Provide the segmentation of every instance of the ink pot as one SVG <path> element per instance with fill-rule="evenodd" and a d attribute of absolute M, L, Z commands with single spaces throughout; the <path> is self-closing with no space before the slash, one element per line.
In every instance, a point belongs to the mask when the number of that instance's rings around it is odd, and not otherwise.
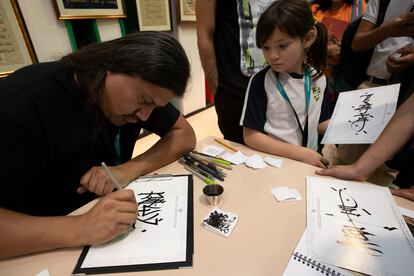
<path fill-rule="evenodd" d="M 204 195 L 207 201 L 210 205 L 215 206 L 220 202 L 221 197 L 224 190 L 223 186 L 222 186 L 218 184 L 209 184 L 204 187 L 203 190 Z"/>

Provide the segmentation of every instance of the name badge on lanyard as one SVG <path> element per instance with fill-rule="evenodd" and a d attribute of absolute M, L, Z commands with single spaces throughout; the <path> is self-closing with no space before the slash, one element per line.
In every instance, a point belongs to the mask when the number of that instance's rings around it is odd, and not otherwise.
<path fill-rule="evenodd" d="M 302 126 L 296 111 L 293 106 L 287 94 L 279 80 L 277 76 L 276 77 L 276 85 L 280 94 L 289 104 L 292 109 L 299 128 L 302 134 L 302 145 L 303 147 L 307 147 L 308 137 L 308 115 L 310 100 L 310 89 L 311 91 L 310 82 L 310 75 L 308 67 L 305 67 L 304 74 L 304 87 L 306 103 L 306 114 L 305 125 L 303 128 Z"/>

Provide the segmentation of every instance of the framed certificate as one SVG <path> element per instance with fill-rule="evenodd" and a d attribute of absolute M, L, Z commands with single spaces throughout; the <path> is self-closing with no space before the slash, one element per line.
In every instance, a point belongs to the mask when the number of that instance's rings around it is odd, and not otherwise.
<path fill-rule="evenodd" d="M 68 0 L 55 0 L 55 6 L 57 9 L 58 18 L 63 20 L 68 19 L 79 19 L 102 18 L 121 18 L 126 17 L 123 2 L 122 0 L 112 0 L 90 1 Z"/>
<path fill-rule="evenodd" d="M 171 31 L 172 29 L 170 11 L 170 5 L 168 0 L 136 0 L 137 13 L 139 26 L 139 31 Z"/>
<path fill-rule="evenodd" d="M 196 17 L 195 8 L 196 0 L 178 0 L 178 4 L 177 4 L 179 12 L 178 11 L 179 22 L 194 22 L 196 21 Z"/>
<path fill-rule="evenodd" d="M 17 0 L 5 0 L 0 2 L 0 78 L 4 77 L 16 70 L 20 68 L 38 62 L 28 33 Z"/>

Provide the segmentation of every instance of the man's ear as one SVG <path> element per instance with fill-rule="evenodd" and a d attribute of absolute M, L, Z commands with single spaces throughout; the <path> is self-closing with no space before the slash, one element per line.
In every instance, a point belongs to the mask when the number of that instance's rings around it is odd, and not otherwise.
<path fill-rule="evenodd" d="M 305 37 L 303 41 L 304 41 L 304 48 L 308 50 L 314 42 L 316 39 L 317 35 L 317 31 L 315 26 L 313 26 L 308 32 Z"/>

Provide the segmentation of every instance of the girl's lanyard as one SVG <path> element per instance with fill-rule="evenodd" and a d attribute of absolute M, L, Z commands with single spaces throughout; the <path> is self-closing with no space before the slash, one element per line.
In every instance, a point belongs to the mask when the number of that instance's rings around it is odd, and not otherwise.
<path fill-rule="evenodd" d="M 296 111 L 293 106 L 286 92 L 283 87 L 278 78 L 278 76 L 276 76 L 276 84 L 279 92 L 282 97 L 288 102 L 292 109 L 294 114 L 300 130 L 302 134 L 302 145 L 303 147 L 307 147 L 308 135 L 308 114 L 310 98 L 310 79 L 309 72 L 307 67 L 305 67 L 304 74 L 304 85 L 306 104 L 306 112 L 305 127 L 304 125 L 303 129 Z"/>
<path fill-rule="evenodd" d="M 121 162 L 121 148 L 120 141 L 121 131 L 121 127 L 118 127 L 118 129 L 114 140 L 115 156 L 115 165 L 119 165 Z"/>

